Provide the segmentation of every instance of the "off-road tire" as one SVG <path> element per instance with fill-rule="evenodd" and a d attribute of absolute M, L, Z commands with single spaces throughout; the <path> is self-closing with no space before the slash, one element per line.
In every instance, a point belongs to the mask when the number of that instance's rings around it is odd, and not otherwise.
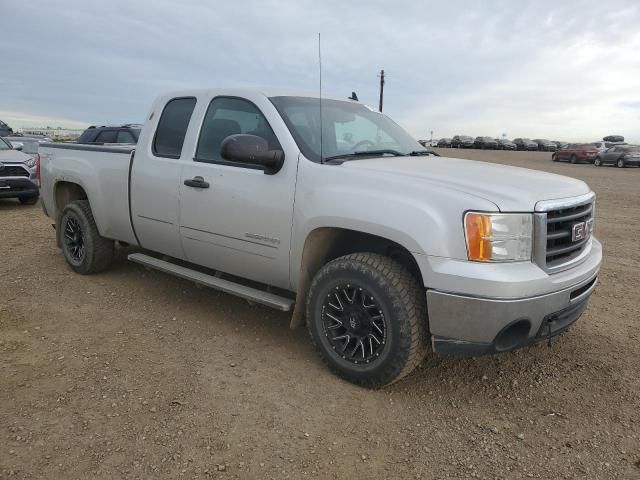
<path fill-rule="evenodd" d="M 18 199 L 22 205 L 35 205 L 38 201 L 39 197 L 37 194 L 36 196 L 26 197 L 19 197 Z"/>
<path fill-rule="evenodd" d="M 306 308 L 307 325 L 312 342 L 323 360 L 332 372 L 350 382 L 368 388 L 380 388 L 395 382 L 408 374 L 423 361 L 428 351 L 428 324 L 425 292 L 416 279 L 402 265 L 383 255 L 371 253 L 355 253 L 338 258 L 324 265 L 315 276 L 308 292 Z M 323 310 L 327 298 L 337 285 L 346 283 L 364 288 L 374 297 L 384 314 L 388 334 L 382 353 L 370 364 L 354 364 L 347 360 L 332 346 L 323 322 Z"/>
<path fill-rule="evenodd" d="M 63 252 L 65 259 L 72 270 L 80 274 L 92 274 L 105 270 L 112 264 L 114 256 L 114 242 L 101 236 L 100 235 L 89 204 L 88 200 L 78 200 L 67 204 L 64 208 L 56 229 L 59 244 Z M 85 249 L 84 255 L 78 259 L 74 258 L 65 241 L 65 227 L 71 219 L 75 220 L 80 228 Z"/>

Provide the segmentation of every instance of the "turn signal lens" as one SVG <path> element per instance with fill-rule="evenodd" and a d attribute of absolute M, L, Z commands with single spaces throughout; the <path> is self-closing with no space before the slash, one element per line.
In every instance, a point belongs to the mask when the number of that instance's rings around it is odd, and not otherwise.
<path fill-rule="evenodd" d="M 531 214 L 491 214 L 475 212 L 469 212 L 465 215 L 464 222 L 468 256 L 468 260 L 487 262 L 514 261 L 527 261 L 531 259 L 532 249 L 532 241 L 533 219 Z"/>
<path fill-rule="evenodd" d="M 465 226 L 467 241 L 468 259 L 478 261 L 487 261 L 491 259 L 491 244 L 490 240 L 491 234 L 491 224 L 489 216 L 475 213 L 470 213 L 465 216 Z"/>

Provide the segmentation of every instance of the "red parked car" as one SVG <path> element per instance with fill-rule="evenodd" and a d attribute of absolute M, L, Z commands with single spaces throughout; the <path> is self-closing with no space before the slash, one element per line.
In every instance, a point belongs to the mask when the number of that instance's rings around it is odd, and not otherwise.
<path fill-rule="evenodd" d="M 570 144 L 565 147 L 558 150 L 552 155 L 552 161 L 569 161 L 574 164 L 584 162 L 593 163 L 599 152 L 598 148 L 592 144 Z"/>

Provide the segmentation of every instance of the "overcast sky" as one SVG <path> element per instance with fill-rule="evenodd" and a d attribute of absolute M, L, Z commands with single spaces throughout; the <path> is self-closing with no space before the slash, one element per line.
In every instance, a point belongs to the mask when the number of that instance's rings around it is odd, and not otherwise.
<path fill-rule="evenodd" d="M 459 1 L 319 1 L 114 0 L 99 2 L 83 0 L 0 0 L 0 51 L 2 62 L 0 77 L 0 118 L 17 127 L 49 124 L 80 128 L 90 123 L 142 122 L 153 98 L 163 91 L 190 87 L 261 86 L 317 91 L 317 33 L 322 32 L 323 84 L 325 93 L 347 97 L 354 89 L 364 103 L 377 107 L 378 71 L 383 67 L 387 74 L 384 111 L 419 138 L 450 136 L 456 134 L 542 137 L 571 141 L 599 139 L 608 134 L 619 134 L 640 143 L 640 1 L 519 1 L 513 0 Z"/>

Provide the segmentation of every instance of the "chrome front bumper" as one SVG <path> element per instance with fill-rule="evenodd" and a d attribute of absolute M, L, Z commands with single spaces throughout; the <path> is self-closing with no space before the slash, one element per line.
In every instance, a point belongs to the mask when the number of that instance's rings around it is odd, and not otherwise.
<path fill-rule="evenodd" d="M 434 352 L 462 356 L 473 356 L 511 350 L 547 339 L 563 332 L 580 317 L 586 308 L 590 297 L 597 284 L 597 272 L 593 277 L 557 292 L 527 298 L 507 299 L 467 296 L 433 290 L 427 290 L 427 301 L 433 348 Z"/>

